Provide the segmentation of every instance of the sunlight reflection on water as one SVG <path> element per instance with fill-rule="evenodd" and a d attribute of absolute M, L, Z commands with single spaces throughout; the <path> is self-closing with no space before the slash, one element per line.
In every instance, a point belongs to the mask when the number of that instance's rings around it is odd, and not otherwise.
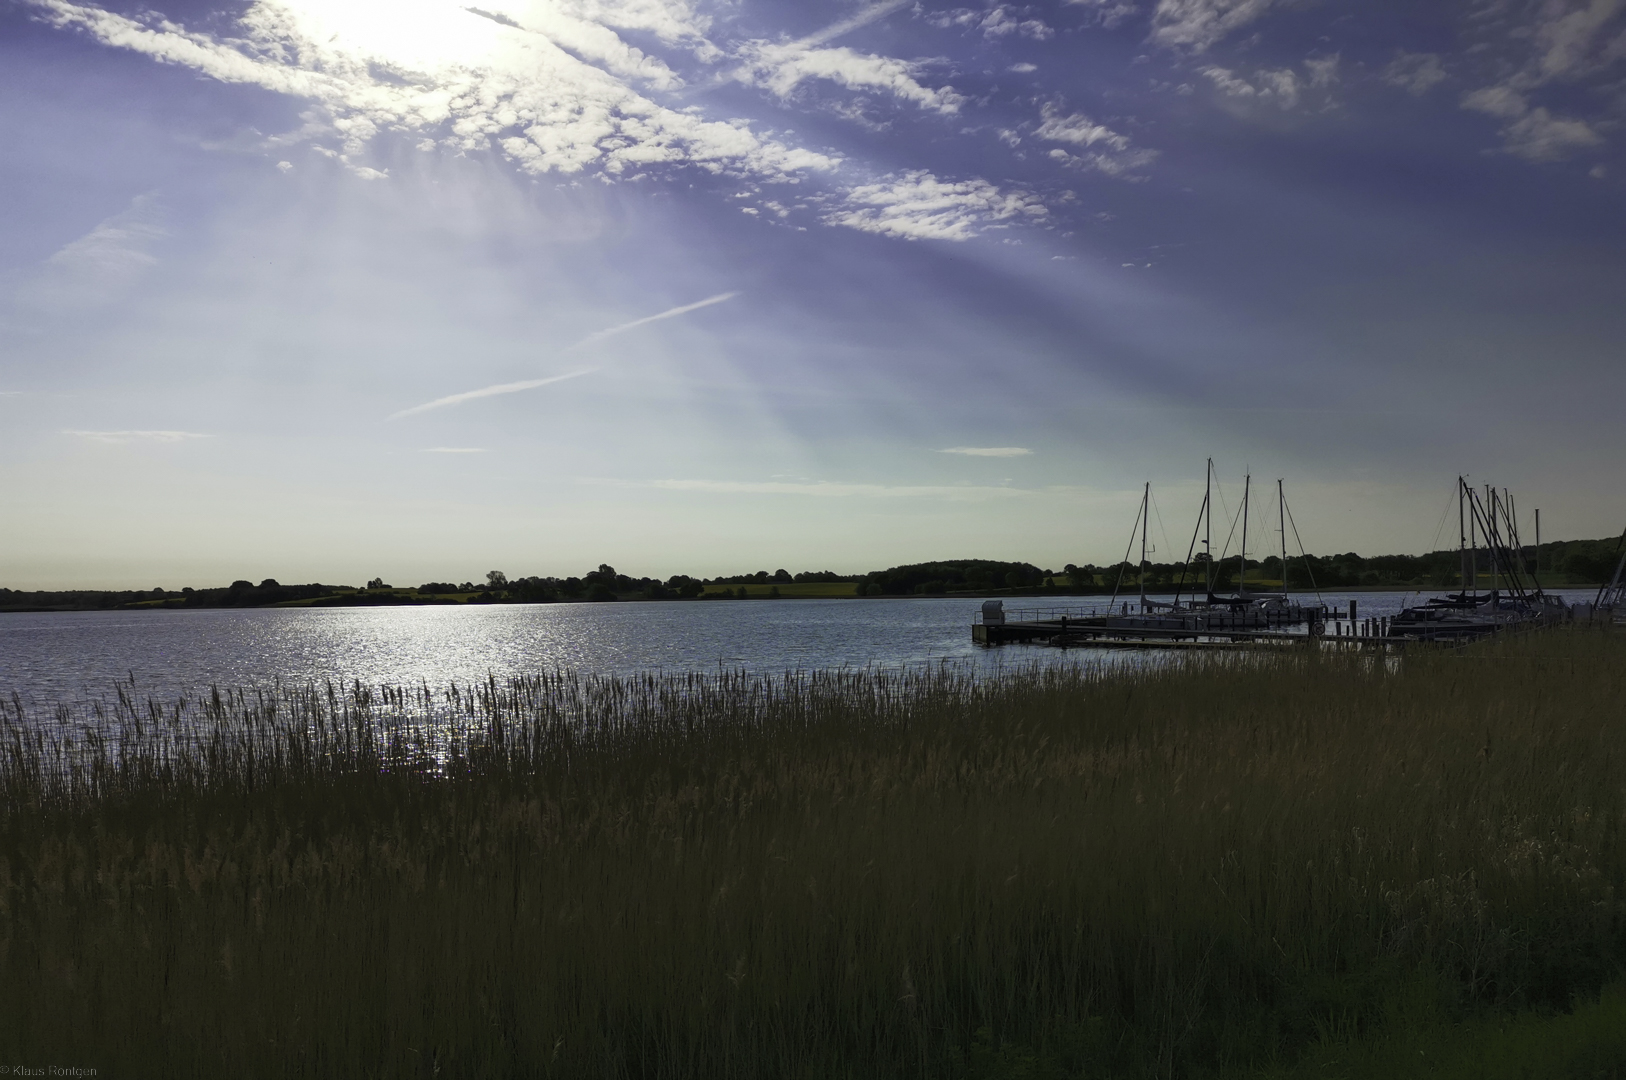
<path fill-rule="evenodd" d="M 105 693 L 114 682 L 133 676 L 140 693 L 163 695 L 205 687 L 333 680 L 440 685 L 560 668 L 614 676 L 646 671 L 684 672 L 739 668 L 772 672 L 812 668 L 883 666 L 952 660 L 990 671 L 1008 661 L 1005 653 L 972 646 L 969 628 L 980 602 L 937 599 L 856 599 L 370 608 L 337 608 L 0 614 L 0 692 L 40 703 Z M 1022 649 L 1022 661 L 1063 657 L 1055 650 Z"/>
<path fill-rule="evenodd" d="M 985 674 L 1016 664 L 1145 664 L 1149 654 L 1013 646 L 980 650 L 969 639 L 978 599 L 836 599 L 376 608 L 337 608 L 0 614 L 0 693 L 38 704 L 106 694 L 114 682 L 134 676 L 138 693 L 163 697 L 208 687 L 334 681 L 442 686 L 560 668 L 601 675 L 742 669 L 760 672 L 952 662 Z M 1408 593 L 1358 593 L 1362 616 L 1393 614 L 1415 597 Z M 1342 607 L 1348 595 L 1327 593 L 1327 601 Z M 1030 602 L 1019 598 L 1006 601 L 1012 609 Z"/>

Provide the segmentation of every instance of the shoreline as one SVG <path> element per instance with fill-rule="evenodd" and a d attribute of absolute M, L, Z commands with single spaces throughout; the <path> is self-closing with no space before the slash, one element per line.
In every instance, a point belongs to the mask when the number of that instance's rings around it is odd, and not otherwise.
<path fill-rule="evenodd" d="M 586 597 L 543 600 L 515 599 L 460 599 L 450 596 L 412 596 L 397 592 L 373 595 L 360 591 L 299 600 L 254 604 L 189 603 L 166 600 L 104 606 L 24 605 L 0 607 L 0 615 L 105 612 L 258 610 L 306 608 L 555 606 L 560 605 L 651 603 L 657 604 L 792 600 L 915 600 L 926 599 L 971 600 L 1017 600 L 1103 602 L 1112 598 L 1112 591 L 1032 590 L 1014 589 L 911 594 L 843 595 L 828 591 L 799 593 L 793 590 L 770 596 L 765 589 L 742 597 L 715 592 L 693 597 L 650 597 L 635 593 L 595 599 Z M 1454 591 L 1459 586 L 1391 585 L 1380 584 L 1290 590 L 1290 597 L 1378 593 L 1441 595 Z M 1607 583 L 1584 582 L 1542 585 L 1545 590 L 1597 590 Z M 1155 586 L 1146 590 L 1147 597 L 1193 596 L 1192 591 Z M 1118 602 L 1133 601 L 1141 594 L 1138 588 L 1117 593 Z M 1274 595 L 1268 590 L 1255 590 L 1255 596 Z M 1487 592 L 1494 586 L 1480 585 L 1479 592 Z"/>

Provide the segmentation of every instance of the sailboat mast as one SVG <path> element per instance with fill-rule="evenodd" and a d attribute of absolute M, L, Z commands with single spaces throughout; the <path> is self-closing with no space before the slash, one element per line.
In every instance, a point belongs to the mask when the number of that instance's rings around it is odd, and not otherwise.
<path fill-rule="evenodd" d="M 1140 587 L 1140 609 L 1143 614 L 1147 611 L 1146 578 L 1147 556 L 1147 520 L 1149 508 L 1149 480 L 1145 485 L 1143 493 L 1143 505 L 1141 511 L 1142 524 L 1141 539 L 1141 553 L 1140 570 L 1138 575 Z"/>
<path fill-rule="evenodd" d="M 1282 478 L 1278 478 L 1279 519 L 1281 536 L 1281 572 L 1282 576 L 1281 589 L 1284 599 L 1288 592 L 1287 579 L 1288 564 L 1287 559 L 1286 531 L 1287 525 L 1285 514 L 1285 498 Z"/>
<path fill-rule="evenodd" d="M 1241 550 L 1239 556 L 1239 571 L 1237 593 L 1239 597 L 1243 595 L 1245 591 L 1246 557 L 1247 533 L 1249 509 L 1249 493 L 1251 485 L 1251 473 L 1245 475 L 1245 484 L 1244 497 L 1242 505 L 1242 537 Z"/>
<path fill-rule="evenodd" d="M 1538 592 L 1540 591 L 1539 578 L 1541 567 L 1541 508 L 1536 508 L 1534 512 L 1535 545 L 1534 558 L 1531 573 Z"/>
<path fill-rule="evenodd" d="M 1478 529 L 1477 524 L 1477 514 L 1470 514 L 1468 525 L 1470 546 L 1470 562 L 1472 573 L 1473 595 L 1477 602 L 1477 583 L 1478 573 L 1477 550 Z M 1466 495 L 1469 501 L 1470 510 L 1472 511 L 1475 494 L 1471 488 L 1466 488 Z"/>
<path fill-rule="evenodd" d="M 1510 586 L 1516 594 L 1523 592 L 1522 575 L 1527 568 L 1524 564 L 1522 539 L 1519 530 L 1516 503 L 1509 488 L 1505 487 L 1502 489 L 1504 518 L 1507 528 L 1506 561 L 1510 571 Z"/>
<path fill-rule="evenodd" d="M 1471 584 L 1471 575 L 1468 550 L 1467 528 L 1464 503 L 1465 479 L 1459 475 L 1458 499 L 1459 503 L 1459 558 L 1461 579 L 1460 590 L 1462 596 L 1465 600 Z"/>
<path fill-rule="evenodd" d="M 1212 507 L 1211 503 L 1213 464 L 1211 456 L 1207 463 L 1207 472 L 1205 476 L 1205 498 L 1204 502 L 1205 530 L 1204 546 L 1207 557 L 1205 561 L 1205 582 L 1207 594 L 1211 597 L 1213 592 L 1214 576 L 1212 553 Z"/>

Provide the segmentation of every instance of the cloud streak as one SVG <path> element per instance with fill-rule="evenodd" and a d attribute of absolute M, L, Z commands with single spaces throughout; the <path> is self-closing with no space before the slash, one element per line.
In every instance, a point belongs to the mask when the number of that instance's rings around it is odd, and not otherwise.
<path fill-rule="evenodd" d="M 576 351 L 598 343 L 610 337 L 653 323 L 685 314 L 727 301 L 739 295 L 738 291 L 730 291 L 693 303 L 672 308 L 665 311 L 592 333 L 567 348 L 566 353 Z"/>
<path fill-rule="evenodd" d="M 583 376 L 598 371 L 599 367 L 590 367 L 563 374 L 528 380 L 497 384 L 444 397 L 391 414 L 387 419 L 394 420 L 482 398 L 525 391 Z M 596 345 L 609 338 L 650 324 L 679 316 L 727 301 L 739 295 L 738 291 L 731 291 L 591 333 L 563 350 L 561 354 L 568 354 Z"/>
<path fill-rule="evenodd" d="M 173 443 L 213 437 L 214 435 L 176 430 L 130 430 L 96 431 L 72 429 L 66 429 L 61 433 L 94 441 L 115 444 L 120 444 L 139 441 L 165 443 Z"/>
<path fill-rule="evenodd" d="M 402 410 L 390 415 L 387 419 L 394 420 L 482 398 L 520 392 L 572 379 L 595 372 L 598 368 L 585 368 L 573 372 L 537 379 L 498 384 L 451 395 Z"/>
<path fill-rule="evenodd" d="M 805 49 L 821 45 L 873 22 L 895 11 L 909 6 L 911 0 L 887 0 L 860 10 L 849 17 L 796 41 L 794 47 Z"/>
<path fill-rule="evenodd" d="M 940 453 L 982 457 L 1005 458 L 1028 456 L 1034 454 L 1031 449 L 1016 447 L 974 447 L 963 446 L 947 448 L 939 451 Z"/>
<path fill-rule="evenodd" d="M 1034 494 L 1031 490 L 1009 487 L 928 485 L 895 485 L 830 482 L 724 481 L 693 479 L 666 479 L 646 482 L 604 481 L 598 482 L 629 486 L 645 486 L 672 491 L 727 495 L 780 495 L 827 498 L 854 497 L 879 498 L 941 498 L 959 501 L 1016 498 Z"/>

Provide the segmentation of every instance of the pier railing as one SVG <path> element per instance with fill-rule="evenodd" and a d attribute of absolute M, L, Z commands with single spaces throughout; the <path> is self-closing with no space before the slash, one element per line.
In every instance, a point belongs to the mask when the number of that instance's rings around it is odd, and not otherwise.
<path fill-rule="evenodd" d="M 1121 607 L 1112 607 L 1099 605 L 1088 607 L 1077 606 L 1006 609 L 1002 612 L 1004 622 L 1045 622 L 1058 621 L 1064 617 L 1070 620 L 1080 619 L 1101 618 L 1122 614 Z M 978 611 L 976 622 L 983 622 L 983 612 Z M 1136 605 L 1131 604 L 1132 613 Z"/>
<path fill-rule="evenodd" d="M 999 620 L 990 622 L 986 612 L 978 612 L 975 622 L 983 625 L 1044 624 L 1111 619 L 1130 622 L 1149 621 L 1165 626 L 1179 625 L 1195 630 L 1209 628 L 1282 627 L 1308 623 L 1318 623 L 1341 617 L 1341 613 L 1319 604 L 1251 607 L 1172 608 L 1161 604 L 1143 612 L 1136 600 L 1115 605 L 1059 606 L 1007 609 L 1001 611 Z"/>

